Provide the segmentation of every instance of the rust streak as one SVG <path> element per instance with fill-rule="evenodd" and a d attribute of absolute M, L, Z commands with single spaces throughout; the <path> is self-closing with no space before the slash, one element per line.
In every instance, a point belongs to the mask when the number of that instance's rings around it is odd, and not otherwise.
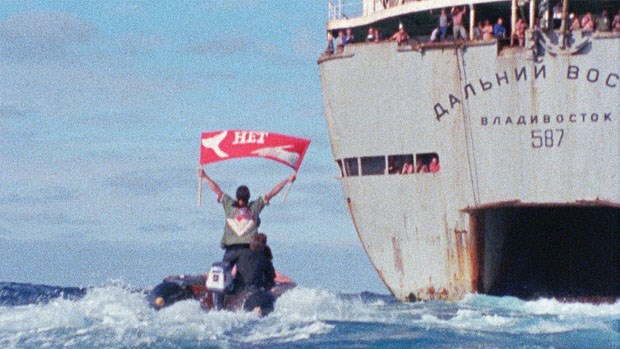
<path fill-rule="evenodd" d="M 472 292 L 478 292 L 482 291 L 482 283 L 481 276 L 483 273 L 483 267 L 482 262 L 484 259 L 484 233 L 482 230 L 484 226 L 484 215 L 472 214 L 470 217 L 470 230 L 469 243 L 470 275 L 471 279 L 470 290 Z"/>
<path fill-rule="evenodd" d="M 402 275 L 403 273 L 403 263 L 402 259 L 401 252 L 400 244 L 397 238 L 395 236 L 393 237 L 392 238 L 392 242 L 394 253 L 394 264 L 397 271 Z"/>
<path fill-rule="evenodd" d="M 462 280 L 468 278 L 466 277 L 465 264 L 466 264 L 465 257 L 467 253 L 467 250 L 463 240 L 463 235 L 467 232 L 465 231 L 455 229 L 454 233 L 456 237 L 455 241 L 456 249 L 458 274 L 458 280 L 454 280 L 459 284 L 461 284 Z"/>

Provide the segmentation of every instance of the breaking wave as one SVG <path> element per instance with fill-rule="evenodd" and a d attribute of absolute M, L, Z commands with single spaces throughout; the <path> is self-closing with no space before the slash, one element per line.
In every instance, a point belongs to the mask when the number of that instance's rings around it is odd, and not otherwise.
<path fill-rule="evenodd" d="M 620 302 L 599 305 L 561 302 L 549 299 L 525 301 L 514 298 L 471 295 L 459 302 L 398 303 L 390 296 L 370 294 L 338 294 L 325 290 L 299 287 L 286 293 L 277 301 L 275 311 L 265 318 L 243 312 L 203 312 L 195 301 L 182 301 L 160 311 L 149 308 L 145 299 L 145 292 L 115 283 L 99 287 L 81 289 L 19 284 L 0 283 L 0 348 L 37 348 L 42 347 L 97 348 L 136 347 L 162 348 L 247 347 L 326 347 L 427 346 L 440 347 L 463 346 L 495 346 L 618 347 L 620 343 Z"/>

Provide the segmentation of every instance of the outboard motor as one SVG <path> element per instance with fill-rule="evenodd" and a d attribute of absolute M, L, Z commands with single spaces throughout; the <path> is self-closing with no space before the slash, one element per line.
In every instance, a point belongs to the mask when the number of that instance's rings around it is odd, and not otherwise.
<path fill-rule="evenodd" d="M 223 307 L 224 294 L 233 292 L 233 281 L 230 264 L 226 262 L 217 262 L 212 264 L 211 270 L 209 270 L 206 282 L 206 287 L 208 291 L 212 292 L 213 296 L 213 305 L 216 310 L 221 310 Z"/>

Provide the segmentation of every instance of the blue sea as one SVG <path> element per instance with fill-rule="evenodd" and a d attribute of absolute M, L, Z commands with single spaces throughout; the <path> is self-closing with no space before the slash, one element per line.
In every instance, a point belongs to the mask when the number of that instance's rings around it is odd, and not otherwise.
<path fill-rule="evenodd" d="M 196 301 L 182 301 L 160 311 L 150 309 L 145 300 L 145 290 L 135 289 L 117 282 L 95 287 L 61 287 L 3 282 L 0 286 L 0 348 L 292 348 L 620 348 L 620 302 L 609 304 L 566 303 L 550 299 L 525 301 L 514 298 L 470 295 L 458 302 L 439 302 L 399 303 L 391 296 L 364 292 L 357 294 L 335 293 L 327 290 L 300 286 L 286 293 L 277 301 L 275 311 L 264 318 L 246 312 L 203 312 Z"/>

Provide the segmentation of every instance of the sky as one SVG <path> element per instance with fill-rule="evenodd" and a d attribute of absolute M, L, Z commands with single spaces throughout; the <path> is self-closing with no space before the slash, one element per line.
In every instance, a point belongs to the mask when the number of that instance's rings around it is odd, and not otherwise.
<path fill-rule="evenodd" d="M 324 117 L 317 59 L 324 48 L 327 0 L 279 1 L 274 0 L 132 1 L 0 1 L 0 254 L 6 261 L 0 264 L 0 280 L 72 286 L 91 286 L 113 281 L 137 287 L 150 287 L 169 274 L 203 272 L 223 255 L 219 243 L 223 229 L 223 210 L 205 184 L 200 208 L 197 203 L 199 141 L 201 132 L 226 129 L 262 130 L 309 138 L 312 142 L 285 203 L 279 195 L 263 212 L 261 229 L 267 234 L 275 255 L 274 265 L 304 286 L 324 288 L 345 293 L 367 291 L 387 293 L 362 249 L 345 206 L 331 151 Z M 250 186 L 253 197 L 266 193 L 291 172 L 290 168 L 264 159 L 242 159 L 207 165 L 204 170 L 230 195 L 240 183 Z"/>

